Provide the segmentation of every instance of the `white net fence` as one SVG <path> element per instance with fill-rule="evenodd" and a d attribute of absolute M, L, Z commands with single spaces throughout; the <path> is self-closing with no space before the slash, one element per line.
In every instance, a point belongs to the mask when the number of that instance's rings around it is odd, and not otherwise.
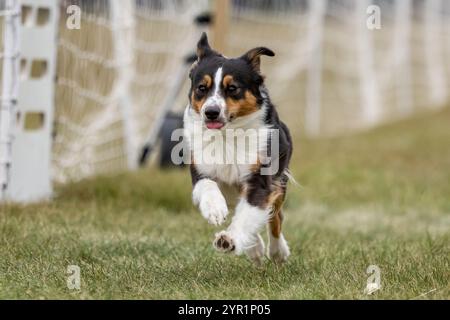
<path fill-rule="evenodd" d="M 276 58 L 264 59 L 262 68 L 273 100 L 294 134 L 321 135 L 333 135 L 369 127 L 413 115 L 425 109 L 438 109 L 449 101 L 450 69 L 450 1 L 440 0 L 287 0 L 283 1 L 263 0 L 258 1 L 234 0 L 231 4 L 231 16 L 225 36 L 226 56 L 236 56 L 255 46 L 266 46 L 276 51 Z M 214 1 L 156 0 L 99 0 L 91 1 L 61 1 L 61 14 L 58 42 L 58 58 L 54 139 L 53 144 L 53 177 L 55 181 L 63 182 L 96 174 L 112 172 L 132 167 L 160 108 L 173 88 L 174 79 L 184 56 L 194 49 L 201 31 L 193 23 L 194 16 L 202 12 L 214 9 Z M 81 29 L 69 30 L 66 25 L 66 10 L 69 5 L 77 5 L 82 9 Z M 373 11 L 366 11 L 373 4 L 381 9 L 381 29 L 369 30 L 366 23 Z M 181 111 L 187 101 L 187 82 L 173 108 Z"/>
<path fill-rule="evenodd" d="M 138 151 L 156 115 L 170 89 L 177 68 L 191 48 L 197 36 L 193 22 L 194 17 L 207 7 L 207 2 L 196 1 L 194 5 L 189 1 L 112 1 L 70 1 L 70 5 L 77 4 L 83 11 L 80 31 L 65 28 L 65 21 L 61 20 L 59 42 L 56 120 L 55 124 L 56 136 L 54 143 L 54 171 L 56 180 L 63 181 L 99 173 L 115 171 L 132 166 L 137 160 Z"/>
<path fill-rule="evenodd" d="M 407 0 L 395 1 L 333 0 L 264 2 L 267 6 L 249 5 L 256 2 L 242 0 L 235 3 L 250 4 L 241 8 L 235 6 L 228 40 L 233 53 L 241 52 L 246 48 L 262 44 L 274 49 L 277 54 L 275 61 L 265 61 L 265 71 L 273 99 L 292 127 L 313 135 L 332 135 L 355 129 L 365 128 L 411 115 L 425 108 L 438 108 L 444 105 L 449 98 L 450 64 L 450 2 L 437 0 L 417 1 Z M 378 5 L 381 15 L 381 29 L 369 30 L 366 23 L 371 14 L 366 13 L 370 5 Z"/>

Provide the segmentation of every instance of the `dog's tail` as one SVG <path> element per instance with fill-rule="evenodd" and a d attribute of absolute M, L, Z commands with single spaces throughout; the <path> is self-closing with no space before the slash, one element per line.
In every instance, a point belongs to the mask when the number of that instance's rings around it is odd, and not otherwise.
<path fill-rule="evenodd" d="M 302 187 L 297 181 L 292 174 L 288 168 L 287 167 L 284 171 L 284 175 L 288 178 L 288 182 L 289 181 L 295 186 L 299 188 L 303 188 Z"/>

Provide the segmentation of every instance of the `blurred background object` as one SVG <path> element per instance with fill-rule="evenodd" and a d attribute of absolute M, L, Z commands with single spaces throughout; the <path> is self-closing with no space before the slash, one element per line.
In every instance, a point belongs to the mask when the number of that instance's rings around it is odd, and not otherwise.
<path fill-rule="evenodd" d="M 276 52 L 275 59 L 265 59 L 262 66 L 273 100 L 295 136 L 304 135 L 311 137 L 336 136 L 413 116 L 423 111 L 443 108 L 449 100 L 450 64 L 450 2 L 441 0 L 286 0 L 282 1 L 268 0 L 255 1 L 243 0 L 188 1 L 184 0 L 74 0 L 58 1 L 59 13 L 48 10 L 56 1 L 45 0 L 34 1 L 2 0 L 0 4 L 1 53 L 2 95 L 0 151 L 1 178 L 2 188 L 7 189 L 8 172 L 15 159 L 8 151 L 20 140 L 12 139 L 21 129 L 14 128 L 23 106 L 20 101 L 17 108 L 9 103 L 18 99 L 16 89 L 8 82 L 19 79 L 17 66 L 18 56 L 7 53 L 20 41 L 19 32 L 11 37 L 7 29 L 20 20 L 22 30 L 48 28 L 46 35 L 57 34 L 55 60 L 49 61 L 49 66 L 56 61 L 56 73 L 54 110 L 50 111 L 52 127 L 51 181 L 64 183 L 90 176 L 136 168 L 141 150 L 169 110 L 179 113 L 187 104 L 188 80 L 185 59 L 194 49 L 202 28 L 193 22 L 201 13 L 211 12 L 215 22 L 210 28 L 214 46 L 228 56 L 237 56 L 254 46 L 267 46 Z M 69 17 L 67 10 L 72 5 L 78 6 L 82 11 L 80 29 L 68 29 L 66 22 Z M 381 28 L 372 30 L 367 27 L 367 20 L 377 12 L 369 9 L 372 4 L 380 7 Z M 51 32 L 51 18 L 59 15 L 60 19 Z M 180 72 L 186 72 L 183 83 L 176 83 Z M 14 10 L 21 3 L 21 19 Z M 38 95 L 27 99 L 39 104 Z M 45 39 L 34 39 L 44 46 Z"/>

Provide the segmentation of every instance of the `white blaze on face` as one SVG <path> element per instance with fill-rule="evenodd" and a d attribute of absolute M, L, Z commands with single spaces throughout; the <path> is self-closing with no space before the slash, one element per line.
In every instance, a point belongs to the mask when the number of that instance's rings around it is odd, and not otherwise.
<path fill-rule="evenodd" d="M 219 97 L 220 85 L 222 81 L 223 69 L 221 66 L 216 72 L 214 79 L 214 96 Z"/>
<path fill-rule="evenodd" d="M 222 82 L 223 70 L 221 66 L 216 72 L 214 78 L 214 83 L 213 94 L 209 97 L 206 100 L 202 107 L 202 116 L 204 115 L 204 111 L 207 107 L 212 106 L 219 106 L 221 111 L 220 118 L 224 118 L 225 114 L 226 103 L 224 97 L 221 95 L 220 90 L 220 86 Z"/>

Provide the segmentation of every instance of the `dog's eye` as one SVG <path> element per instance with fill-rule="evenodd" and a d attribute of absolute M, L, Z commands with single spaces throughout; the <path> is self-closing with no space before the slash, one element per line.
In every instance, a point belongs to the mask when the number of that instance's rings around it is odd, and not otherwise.
<path fill-rule="evenodd" d="M 199 85 L 197 88 L 197 90 L 201 93 L 205 93 L 207 89 L 208 88 L 204 85 Z"/>
<path fill-rule="evenodd" d="M 235 90 L 239 89 L 234 85 L 230 85 L 228 88 L 228 92 L 233 93 L 237 91 Z"/>

